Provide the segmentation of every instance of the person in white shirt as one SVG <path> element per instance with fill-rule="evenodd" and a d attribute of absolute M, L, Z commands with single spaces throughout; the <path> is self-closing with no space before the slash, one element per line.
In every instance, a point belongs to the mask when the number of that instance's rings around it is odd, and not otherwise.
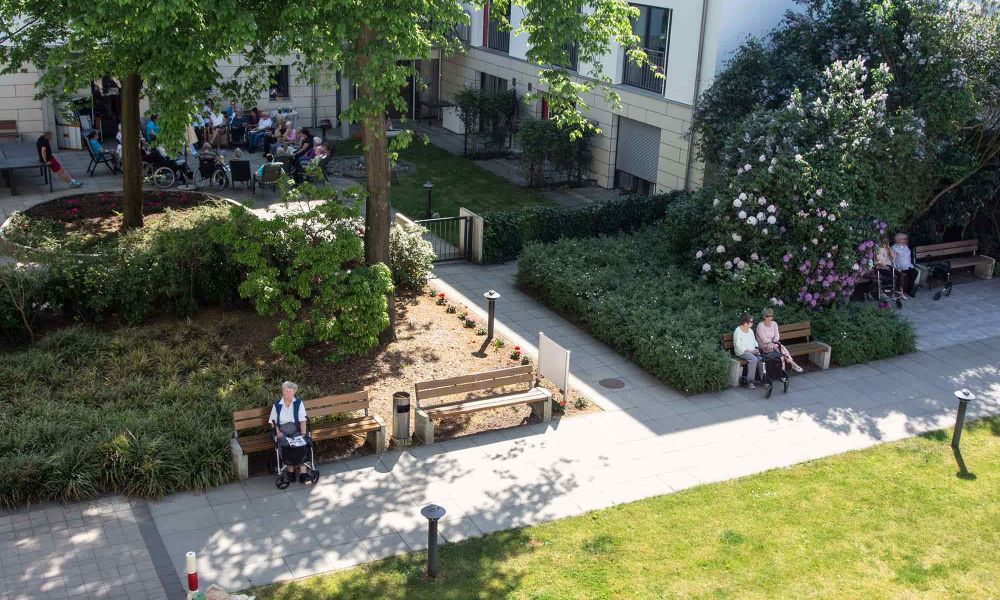
<path fill-rule="evenodd" d="M 914 295 L 915 291 L 915 284 L 918 273 L 912 261 L 912 255 L 909 246 L 909 239 L 907 234 L 900 232 L 894 236 L 894 245 L 891 247 L 893 259 L 893 264 L 898 274 L 903 297 L 908 299 Z"/>
<path fill-rule="evenodd" d="M 306 436 L 308 432 L 307 425 L 307 414 L 305 406 L 296 396 L 298 385 L 290 381 L 285 381 L 282 385 L 282 397 L 273 404 L 271 410 L 268 421 L 274 429 L 275 442 L 279 445 L 282 463 L 288 466 L 293 476 L 296 471 L 300 471 L 299 482 L 304 483 L 309 479 L 305 462 L 308 446 L 291 446 L 288 440 L 300 436 Z"/>
<path fill-rule="evenodd" d="M 254 152 L 256 147 L 260 144 L 266 135 L 270 133 L 273 127 L 273 121 L 268 112 L 261 112 L 261 117 L 255 129 L 249 133 L 249 152 Z"/>
<path fill-rule="evenodd" d="M 761 355 L 755 335 L 752 329 L 753 319 L 750 314 L 744 314 L 741 318 L 739 326 L 733 332 L 734 355 L 747 361 L 747 388 L 755 388 L 754 379 L 760 380 L 762 372 Z"/>

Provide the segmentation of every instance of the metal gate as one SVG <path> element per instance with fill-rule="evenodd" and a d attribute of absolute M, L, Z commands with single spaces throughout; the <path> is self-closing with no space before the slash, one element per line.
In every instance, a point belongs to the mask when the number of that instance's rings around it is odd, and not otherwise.
<path fill-rule="evenodd" d="M 432 244 L 435 255 L 435 262 L 440 262 L 454 260 L 470 260 L 472 249 L 472 217 L 460 216 L 418 220 L 414 222 L 426 229 L 423 238 Z"/>

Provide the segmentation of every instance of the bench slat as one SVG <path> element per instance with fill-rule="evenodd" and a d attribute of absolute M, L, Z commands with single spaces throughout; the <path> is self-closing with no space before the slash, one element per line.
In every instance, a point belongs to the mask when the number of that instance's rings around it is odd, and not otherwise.
<path fill-rule="evenodd" d="M 311 409 L 315 407 L 319 408 L 331 405 L 344 404 L 352 404 L 363 403 L 367 404 L 369 401 L 369 395 L 367 391 L 360 391 L 343 394 L 327 396 L 303 401 L 307 409 Z"/>
<path fill-rule="evenodd" d="M 532 365 L 524 365 L 515 367 L 448 378 L 444 379 L 419 382 L 415 383 L 415 389 L 419 396 L 422 391 L 438 388 L 467 383 L 483 381 L 518 374 L 532 373 Z"/>
<path fill-rule="evenodd" d="M 779 335 L 782 341 L 794 340 L 811 337 L 811 321 L 804 321 L 790 324 L 779 324 Z M 734 349 L 733 338 L 733 334 L 727 333 L 721 336 L 723 349 L 730 350 Z M 755 332 L 755 329 L 750 330 Z"/>
<path fill-rule="evenodd" d="M 994 262 L 991 258 L 983 256 L 970 256 L 947 260 L 952 268 L 962 268 L 970 266 L 975 266 L 981 264 Z"/>
<path fill-rule="evenodd" d="M 551 396 L 547 389 L 540 388 L 535 388 L 524 393 L 456 402 L 423 409 L 431 419 L 461 415 L 491 409 L 522 404 L 528 404 L 548 400 Z"/>
<path fill-rule="evenodd" d="M 420 401 L 445 396 L 489 389 L 513 385 L 517 385 L 526 383 L 530 384 L 534 381 L 533 374 L 529 371 L 528 373 L 512 375 L 509 376 L 486 379 L 480 381 L 430 389 L 417 393 L 418 406 Z"/>
<path fill-rule="evenodd" d="M 367 410 L 369 406 L 367 402 L 348 405 L 341 405 L 329 406 L 322 408 L 315 408 L 307 410 L 310 418 L 319 417 L 335 414 L 341 414 L 352 413 L 361 410 Z"/>
<path fill-rule="evenodd" d="M 372 417 L 363 417 L 365 418 L 349 421 L 339 422 L 328 426 L 324 426 L 313 430 L 312 435 L 313 440 L 318 441 L 351 435 L 361 434 L 377 430 L 382 426 Z"/>
<path fill-rule="evenodd" d="M 915 258 L 919 259 L 924 257 L 949 253 L 953 253 L 957 254 L 970 252 L 975 253 L 978 249 L 978 240 L 966 240 L 918 246 L 914 250 Z"/>

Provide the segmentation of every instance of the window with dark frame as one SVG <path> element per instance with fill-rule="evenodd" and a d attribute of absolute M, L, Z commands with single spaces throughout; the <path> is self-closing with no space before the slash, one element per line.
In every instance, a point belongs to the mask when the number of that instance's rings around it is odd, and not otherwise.
<path fill-rule="evenodd" d="M 505 91 L 508 89 L 508 80 L 486 73 L 481 73 L 480 80 L 480 90 L 485 92 L 494 93 Z"/>
<path fill-rule="evenodd" d="M 289 65 L 274 66 L 272 72 L 272 79 L 269 94 L 270 100 L 282 100 L 290 98 L 290 88 Z"/>
<path fill-rule="evenodd" d="M 639 17 L 632 22 L 632 32 L 640 38 L 640 44 L 647 56 L 648 62 L 641 66 L 635 65 L 626 55 L 623 73 L 623 84 L 641 88 L 663 94 L 665 80 L 656 76 L 656 72 L 666 74 L 667 61 L 672 22 L 672 9 L 635 4 L 631 5 L 639 10 Z"/>

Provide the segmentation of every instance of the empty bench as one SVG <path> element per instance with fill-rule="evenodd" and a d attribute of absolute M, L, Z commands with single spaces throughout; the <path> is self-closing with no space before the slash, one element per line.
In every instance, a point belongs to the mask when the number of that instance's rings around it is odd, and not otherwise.
<path fill-rule="evenodd" d="M 355 435 L 365 435 L 367 443 L 380 453 L 385 450 L 385 425 L 378 416 L 369 414 L 370 399 L 367 390 L 301 401 L 307 410 L 309 429 L 314 442 Z M 273 403 L 265 407 L 233 412 L 233 432 L 231 448 L 234 463 L 241 479 L 248 479 L 248 454 L 265 451 L 273 451 L 275 444 L 271 441 L 268 420 Z M 315 424 L 317 418 L 352 413 L 363 412 L 363 416 Z M 265 428 L 263 433 L 240 434 L 241 431 Z"/>
<path fill-rule="evenodd" d="M 425 444 L 432 444 L 434 440 L 434 421 L 449 417 L 457 417 L 480 411 L 524 404 L 530 405 L 533 412 L 544 422 L 551 420 L 551 392 L 537 385 L 531 365 L 521 366 L 439 380 L 415 383 L 416 401 L 415 436 Z M 448 396 L 485 391 L 493 391 L 502 387 L 525 384 L 530 388 L 519 392 L 490 394 L 484 397 L 447 402 L 428 406 L 427 401 Z"/>
<path fill-rule="evenodd" d="M 780 342 L 789 352 L 793 357 L 808 356 L 809 360 L 822 369 L 829 369 L 832 349 L 829 345 L 812 339 L 810 321 L 791 323 L 792 324 L 779 325 Z M 737 357 L 731 357 L 729 373 L 729 386 L 738 386 L 743 369 L 747 364 L 747 360 Z M 730 332 L 722 336 L 722 349 L 732 352 L 733 348 L 733 336 Z"/>
<path fill-rule="evenodd" d="M 978 254 L 978 241 L 974 239 L 928 245 L 918 246 L 914 248 L 915 266 L 919 272 L 919 280 L 922 284 L 927 282 L 931 263 L 948 263 L 951 269 L 973 268 L 976 276 L 985 279 L 992 278 L 995 266 L 995 259 L 990 257 Z"/>
<path fill-rule="evenodd" d="M 16 120 L 0 120 L 0 141 L 7 141 L 16 142 L 20 141 L 20 134 L 18 133 L 17 122 Z"/>

